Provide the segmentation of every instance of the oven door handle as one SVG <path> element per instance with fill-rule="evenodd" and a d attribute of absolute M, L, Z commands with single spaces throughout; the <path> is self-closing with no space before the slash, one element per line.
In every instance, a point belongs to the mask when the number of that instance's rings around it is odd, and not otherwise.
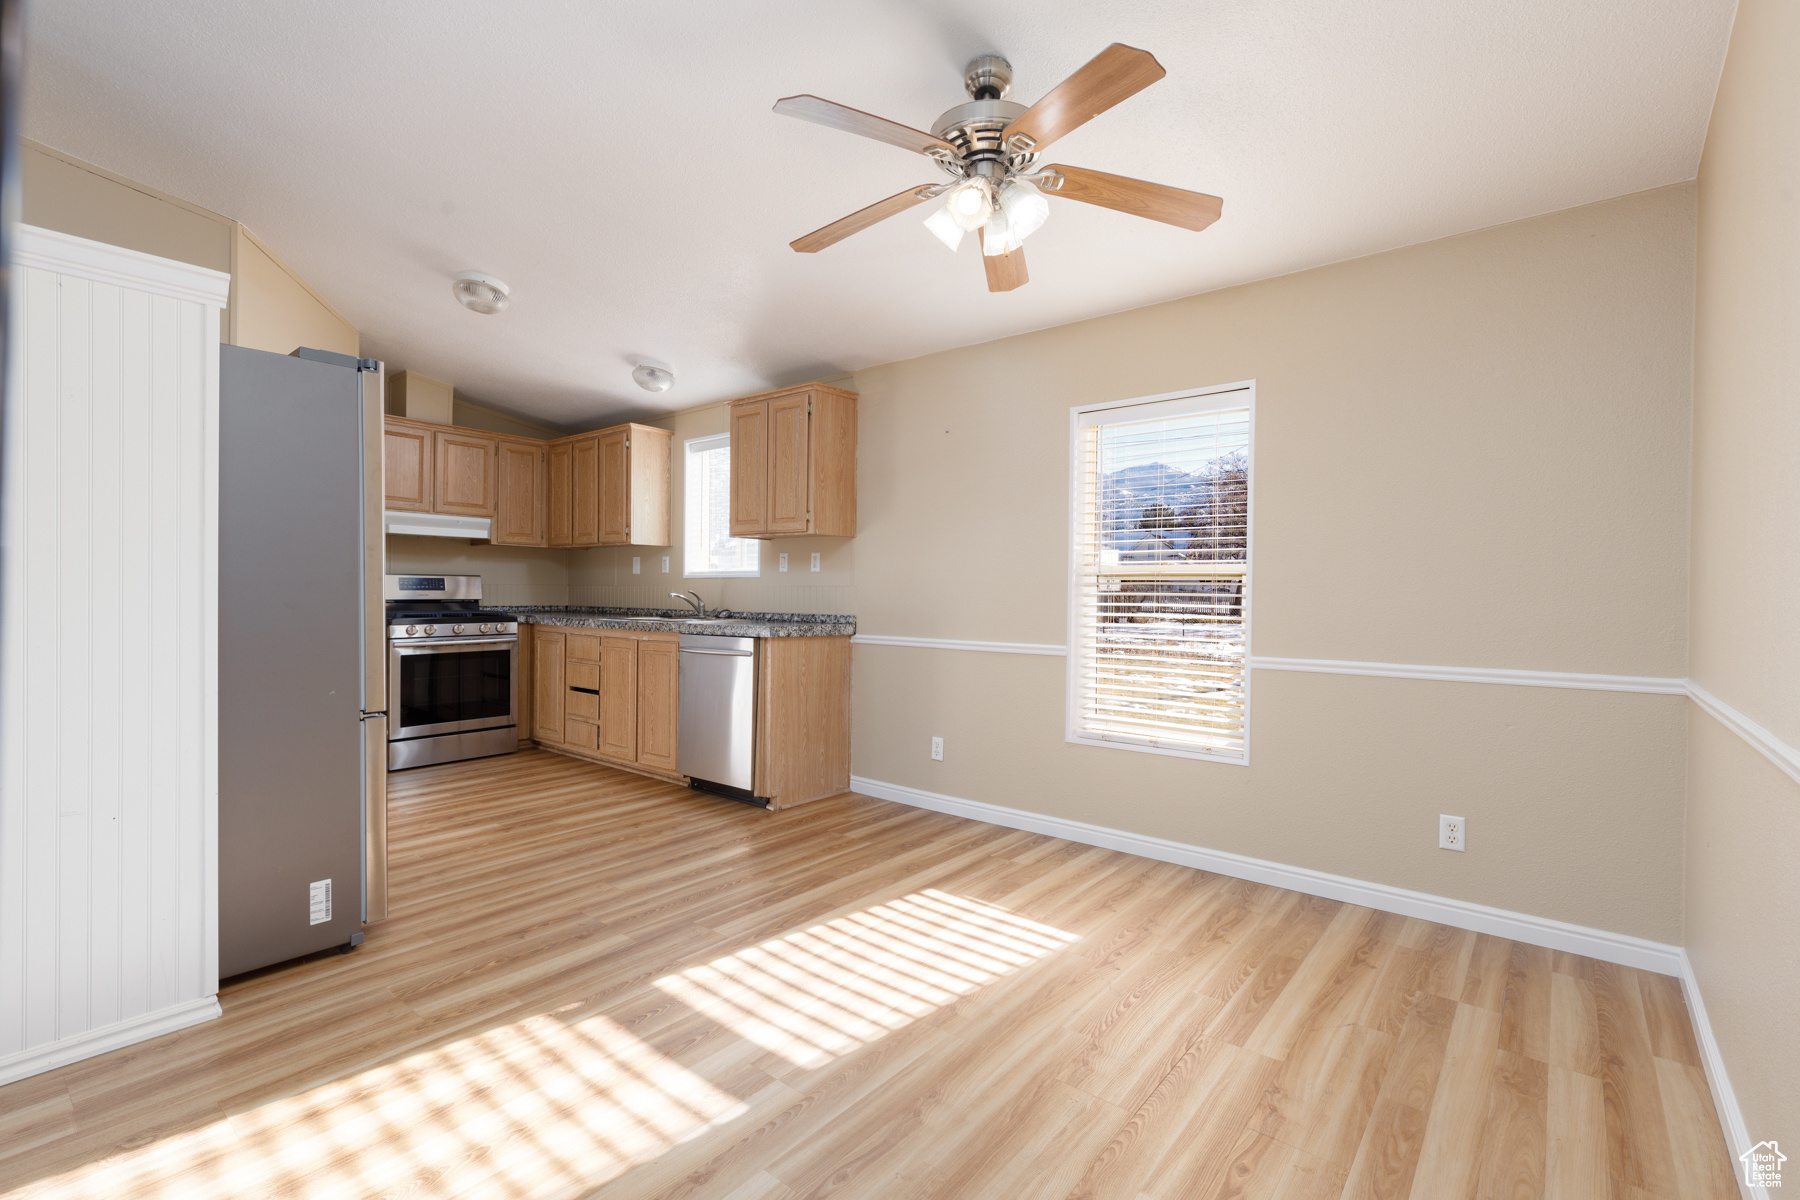
<path fill-rule="evenodd" d="M 475 639 L 453 640 L 423 644 L 407 644 L 391 643 L 390 647 L 393 652 L 402 655 L 440 653 L 478 649 L 489 647 L 516 647 L 518 643 L 516 636 L 502 639 Z"/>

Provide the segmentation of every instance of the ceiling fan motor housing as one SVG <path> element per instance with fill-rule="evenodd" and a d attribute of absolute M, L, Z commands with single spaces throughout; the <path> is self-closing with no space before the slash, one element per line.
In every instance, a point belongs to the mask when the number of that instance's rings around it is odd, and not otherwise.
<path fill-rule="evenodd" d="M 1029 168 L 1027 157 L 1008 153 L 1003 142 L 1004 129 L 1028 110 L 1026 106 L 1002 99 L 972 100 L 945 112 L 932 127 L 932 133 L 957 147 L 966 168 L 961 173 L 1001 178 L 1010 172 Z M 1021 160 L 1008 165 L 1009 158 Z"/>
<path fill-rule="evenodd" d="M 970 96 L 976 100 L 1004 99 L 1009 95 L 1013 78 L 1011 64 L 1005 59 L 997 55 L 983 55 L 972 60 L 965 71 L 965 86 Z"/>

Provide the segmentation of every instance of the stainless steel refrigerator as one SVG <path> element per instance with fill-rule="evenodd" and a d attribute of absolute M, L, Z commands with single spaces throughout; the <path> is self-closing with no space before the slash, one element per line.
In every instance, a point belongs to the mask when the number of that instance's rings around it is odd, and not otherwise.
<path fill-rule="evenodd" d="M 288 356 L 226 345 L 220 350 L 219 543 L 219 975 L 228 976 L 333 947 L 347 950 L 363 940 L 363 924 L 386 917 L 386 744 L 381 364 L 373 360 L 302 348 Z"/>

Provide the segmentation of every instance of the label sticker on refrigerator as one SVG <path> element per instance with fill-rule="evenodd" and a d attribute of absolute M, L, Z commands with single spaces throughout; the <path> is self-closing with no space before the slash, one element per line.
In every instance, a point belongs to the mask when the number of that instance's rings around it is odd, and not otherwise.
<path fill-rule="evenodd" d="M 332 880 L 327 879 L 310 883 L 310 924 L 315 925 L 329 922 L 332 918 Z"/>

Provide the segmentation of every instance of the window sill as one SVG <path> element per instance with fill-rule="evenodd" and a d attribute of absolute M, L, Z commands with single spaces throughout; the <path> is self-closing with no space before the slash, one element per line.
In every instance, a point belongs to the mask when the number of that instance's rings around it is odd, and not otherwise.
<path fill-rule="evenodd" d="M 1120 750 L 1216 762 L 1228 765 L 1247 767 L 1249 763 L 1247 746 L 1242 755 L 1233 755 L 1217 752 L 1146 745 L 1081 736 L 1071 733 L 1065 733 L 1065 741 L 1071 744 L 1116 750 Z"/>

